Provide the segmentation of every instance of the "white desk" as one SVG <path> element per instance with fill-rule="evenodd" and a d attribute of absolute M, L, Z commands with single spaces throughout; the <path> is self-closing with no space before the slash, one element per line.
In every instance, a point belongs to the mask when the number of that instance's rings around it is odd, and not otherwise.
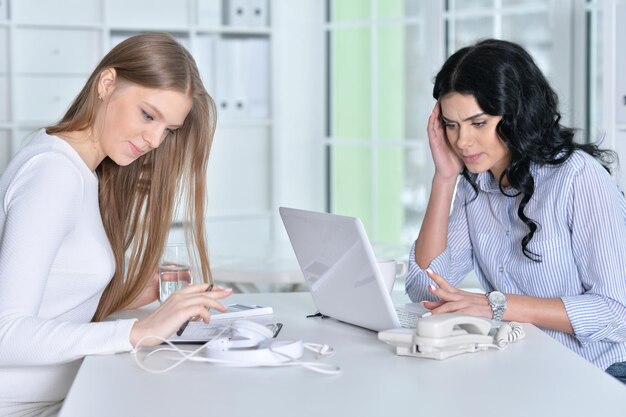
<path fill-rule="evenodd" d="M 336 354 L 324 361 L 339 365 L 343 372 L 337 376 L 322 375 L 300 368 L 232 368 L 202 363 L 185 363 L 166 374 L 150 374 L 138 368 L 130 354 L 86 357 L 61 412 L 60 417 L 137 416 L 312 416 L 360 416 L 499 416 L 623 416 L 626 412 L 626 387 L 532 326 L 525 325 L 527 337 L 503 351 L 493 350 L 460 356 L 441 361 L 396 356 L 390 346 L 378 341 L 376 333 L 328 319 L 304 318 L 315 310 L 308 293 L 277 293 L 273 294 L 238 294 L 231 297 L 232 301 L 264 303 L 275 307 L 275 320 L 285 323 L 279 339 L 303 339 L 310 342 L 327 343 L 336 348 Z"/>

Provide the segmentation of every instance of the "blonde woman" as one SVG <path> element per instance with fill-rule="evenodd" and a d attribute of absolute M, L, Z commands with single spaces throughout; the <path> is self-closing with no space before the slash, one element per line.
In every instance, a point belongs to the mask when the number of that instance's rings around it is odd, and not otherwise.
<path fill-rule="evenodd" d="M 56 415 L 84 355 L 129 351 L 145 335 L 168 337 L 193 315 L 209 320 L 208 308 L 225 309 L 218 301 L 231 293 L 220 288 L 206 293 L 207 284 L 194 284 L 176 293 L 144 320 L 101 321 L 113 312 L 143 305 L 156 299 L 155 274 L 179 195 L 187 196 L 182 203 L 190 242 L 195 246 L 204 281 L 211 280 L 203 222 L 206 170 L 216 119 L 214 103 L 202 85 L 193 57 L 168 34 L 145 34 L 129 38 L 106 54 L 60 122 L 38 132 L 11 162 L 0 182 L 0 345 L 0 415 Z M 142 341 L 143 345 L 160 343 L 155 339 Z"/>

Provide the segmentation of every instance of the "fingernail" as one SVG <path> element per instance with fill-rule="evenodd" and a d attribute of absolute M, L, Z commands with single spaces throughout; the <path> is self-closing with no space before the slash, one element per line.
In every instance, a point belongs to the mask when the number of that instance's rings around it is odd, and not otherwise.
<path fill-rule="evenodd" d="M 421 315 L 422 319 L 423 318 L 431 316 L 432 314 L 431 312 L 427 312 Z"/>
<path fill-rule="evenodd" d="M 429 287 L 432 291 L 436 290 L 436 287 L 434 285 L 430 284 Z"/>
<path fill-rule="evenodd" d="M 426 271 L 428 275 L 432 275 L 433 273 L 432 269 L 428 268 L 427 267 Z"/>

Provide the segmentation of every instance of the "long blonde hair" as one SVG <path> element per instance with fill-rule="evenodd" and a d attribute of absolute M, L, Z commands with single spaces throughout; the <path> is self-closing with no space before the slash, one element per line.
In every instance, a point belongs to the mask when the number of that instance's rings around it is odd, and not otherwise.
<path fill-rule="evenodd" d="M 170 34 L 150 33 L 131 37 L 114 47 L 100 62 L 77 97 L 64 116 L 57 124 L 46 129 L 49 134 L 82 130 L 93 127 L 98 101 L 98 83 L 101 72 L 108 68 L 114 68 L 119 78 L 144 87 L 179 91 L 189 95 L 194 103 L 182 126 L 168 137 L 159 147 L 127 166 L 119 166 L 107 157 L 97 168 L 96 172 L 99 178 L 99 203 L 104 226 L 114 253 L 116 270 L 113 278 L 105 290 L 93 319 L 97 321 L 130 305 L 145 289 L 156 271 L 176 209 L 180 204 L 187 242 L 195 246 L 194 252 L 203 281 L 212 280 L 205 237 L 204 221 L 206 190 L 206 170 L 216 122 L 215 104 L 202 84 L 194 59 Z"/>

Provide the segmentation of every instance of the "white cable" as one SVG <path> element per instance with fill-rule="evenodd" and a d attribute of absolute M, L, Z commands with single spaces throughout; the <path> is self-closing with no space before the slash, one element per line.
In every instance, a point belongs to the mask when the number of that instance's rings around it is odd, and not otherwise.
<path fill-rule="evenodd" d="M 157 374 L 168 372 L 195 355 L 203 349 L 206 344 L 201 346 L 193 351 L 183 350 L 179 348 L 169 341 L 159 336 L 149 335 L 144 337 L 143 337 L 137 342 L 136 347 L 132 349 L 130 353 L 132 354 L 137 365 L 142 369 L 149 372 Z M 145 360 L 156 353 L 164 351 L 174 351 L 183 357 L 179 359 L 172 365 L 162 369 L 151 369 L 147 367 L 139 361 L 137 353 L 142 349 L 141 344 L 144 340 L 153 338 L 165 343 L 171 347 L 169 348 L 159 348 L 147 353 L 143 360 Z M 208 343 L 217 338 L 221 337 L 230 327 L 229 326 L 222 329 L 212 338 L 206 343 Z"/>
<path fill-rule="evenodd" d="M 525 333 L 523 329 L 522 325 L 516 322 L 510 322 L 508 323 L 504 323 L 498 328 L 494 337 L 494 344 L 478 344 L 477 347 L 482 348 L 495 348 L 499 350 L 503 350 L 507 348 L 510 344 L 515 342 L 525 337 Z"/>
<path fill-rule="evenodd" d="M 272 363 L 237 362 L 228 360 L 224 360 L 194 356 L 187 359 L 196 362 L 203 362 L 230 365 L 236 364 L 237 367 L 266 367 L 270 368 L 275 367 L 301 367 L 318 373 L 330 375 L 337 375 L 341 373 L 341 370 L 338 366 L 330 364 L 306 361 L 300 361 L 296 360 L 288 362 Z"/>
<path fill-rule="evenodd" d="M 505 348 L 510 344 L 525 337 L 525 333 L 520 323 L 514 322 L 509 322 L 501 325 L 498 329 L 494 338 L 496 346 L 500 348 Z"/>
<path fill-rule="evenodd" d="M 205 353 L 217 354 L 221 349 L 210 349 L 206 347 L 212 342 L 219 339 L 228 330 L 233 330 L 237 327 L 235 321 L 228 326 L 224 327 L 220 332 L 195 350 L 185 350 L 181 349 L 162 337 L 156 336 L 146 336 L 139 340 L 136 347 L 131 352 L 137 365 L 145 371 L 157 374 L 168 372 L 186 361 L 213 363 L 241 367 L 272 367 L 299 366 L 322 374 L 335 375 L 341 372 L 340 367 L 330 364 L 297 360 L 302 354 L 302 348 L 309 350 L 316 353 L 316 359 L 334 354 L 333 348 L 326 344 L 304 343 L 297 341 L 293 341 L 267 342 L 267 348 L 258 351 L 272 354 L 284 358 L 284 361 L 275 362 L 271 360 L 266 362 L 251 360 L 227 359 L 216 357 L 199 356 L 198 354 L 206 349 Z M 150 368 L 143 363 L 150 357 L 160 352 L 174 352 L 179 356 L 166 358 L 175 361 L 172 365 L 159 369 Z M 138 353 L 141 349 L 141 343 L 148 338 L 154 338 L 165 343 L 170 346 L 156 349 L 148 353 L 140 360 Z M 239 351 L 242 353 L 246 352 L 254 354 L 253 348 Z M 285 353 L 286 351 L 291 352 L 295 357 Z M 223 353 L 230 349 L 222 349 Z M 283 345 L 287 350 L 282 349 Z"/>

